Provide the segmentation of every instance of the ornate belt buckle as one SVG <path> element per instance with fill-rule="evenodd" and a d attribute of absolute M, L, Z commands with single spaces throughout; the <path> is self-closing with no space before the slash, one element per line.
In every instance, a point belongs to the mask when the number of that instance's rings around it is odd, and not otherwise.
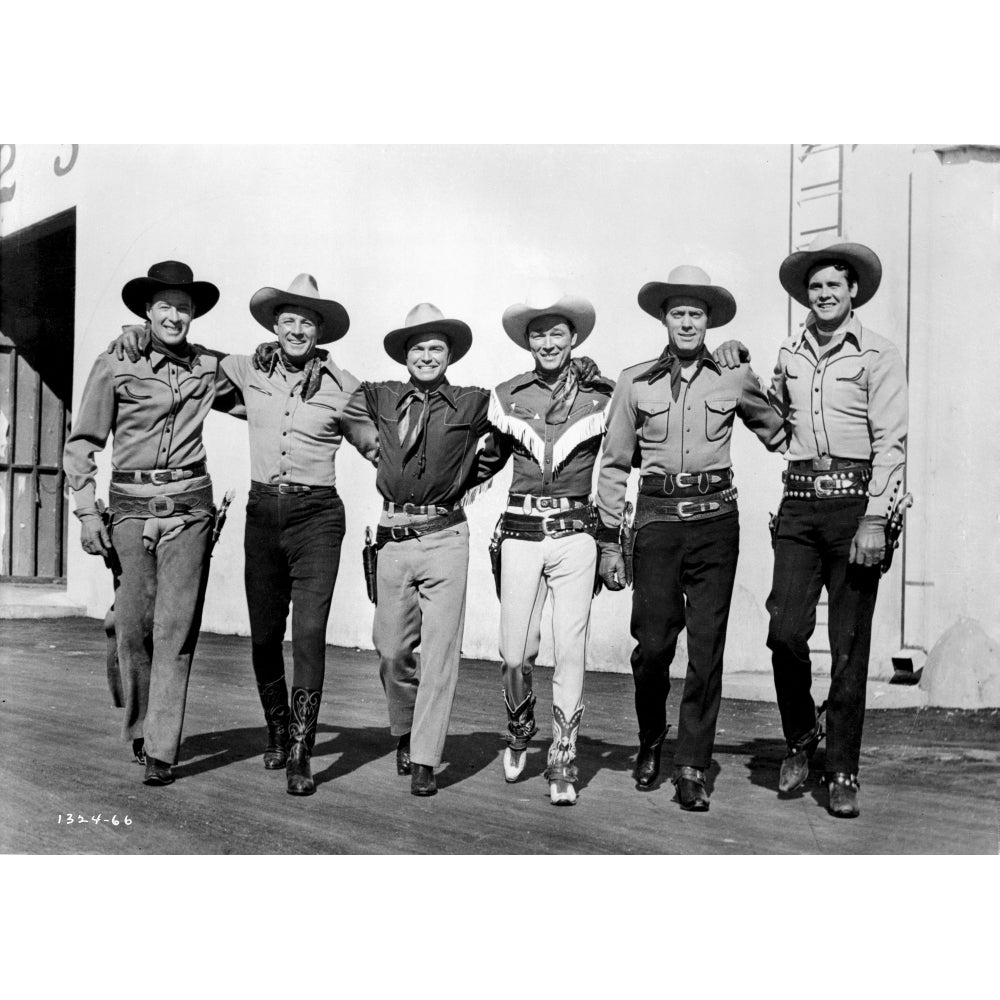
<path fill-rule="evenodd" d="M 394 525 L 389 527 L 390 535 L 393 541 L 405 540 L 409 530 L 407 526 L 400 526 Z"/>
<path fill-rule="evenodd" d="M 151 484 L 158 485 L 164 485 L 170 483 L 172 480 L 170 470 L 151 470 L 149 474 Z"/>
<path fill-rule="evenodd" d="M 817 476 L 813 481 L 813 487 L 815 494 L 819 497 L 826 497 L 834 495 L 834 492 L 838 487 L 839 480 L 835 476 L 829 475 Z"/>
<path fill-rule="evenodd" d="M 541 529 L 544 535 L 550 537 L 554 536 L 559 531 L 564 529 L 550 527 L 550 520 L 558 517 L 558 512 L 552 512 L 552 513 L 545 515 L 541 518 Z"/>
<path fill-rule="evenodd" d="M 151 514 L 158 517 L 166 517 L 171 515 L 175 509 L 175 505 L 173 499 L 168 496 L 155 497 L 150 498 L 147 505 Z"/>
<path fill-rule="evenodd" d="M 696 507 L 700 506 L 697 501 L 686 500 L 678 501 L 676 513 L 679 517 L 684 518 L 691 516 L 686 509 L 690 507 Z"/>
<path fill-rule="evenodd" d="M 689 473 L 682 472 L 674 475 L 673 478 L 675 485 L 685 488 L 693 486 L 698 484 L 698 478 Z"/>

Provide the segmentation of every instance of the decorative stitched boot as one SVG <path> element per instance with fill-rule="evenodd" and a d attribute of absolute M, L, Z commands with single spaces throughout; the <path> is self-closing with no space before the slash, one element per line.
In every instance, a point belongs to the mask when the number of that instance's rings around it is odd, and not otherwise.
<path fill-rule="evenodd" d="M 503 696 L 508 718 L 508 745 L 503 754 L 503 766 L 505 781 L 514 782 L 521 776 L 526 763 L 526 750 L 531 737 L 538 731 L 534 716 L 535 696 L 531 691 L 516 708 L 512 708 L 504 690 Z"/>
<path fill-rule="evenodd" d="M 315 737 L 322 690 L 310 690 L 293 686 L 291 695 L 288 756 L 286 766 L 287 792 L 293 795 L 310 795 L 316 790 L 310 767 L 310 760 Z"/>
<path fill-rule="evenodd" d="M 265 769 L 280 769 L 286 765 L 288 754 L 287 750 L 289 713 L 287 688 L 284 676 L 262 685 L 258 683 L 258 690 L 266 722 L 268 738 L 263 754 L 263 761 Z"/>
<path fill-rule="evenodd" d="M 639 736 L 640 743 L 633 775 L 635 782 L 635 787 L 639 790 L 646 791 L 650 790 L 659 776 L 661 752 L 662 746 L 670 726 L 666 725 L 660 734 L 652 739 L 645 738 L 641 732 Z"/>
<path fill-rule="evenodd" d="M 810 770 L 810 763 L 820 742 L 825 735 L 818 717 L 813 728 L 798 739 L 787 742 L 788 753 L 781 762 L 779 771 L 778 790 L 780 794 L 789 794 L 795 791 L 807 781 Z"/>
<path fill-rule="evenodd" d="M 581 705 L 568 722 L 560 707 L 553 705 L 553 741 L 549 748 L 545 776 L 549 782 L 550 792 L 550 799 L 553 805 L 568 806 L 575 804 L 576 796 L 575 784 L 578 779 L 578 769 L 574 763 L 576 752 L 576 741 L 584 709 Z"/>

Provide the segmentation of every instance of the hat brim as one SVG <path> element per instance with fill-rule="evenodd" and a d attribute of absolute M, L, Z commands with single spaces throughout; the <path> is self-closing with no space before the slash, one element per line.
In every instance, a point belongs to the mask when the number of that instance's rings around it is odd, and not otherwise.
<path fill-rule="evenodd" d="M 880 259 L 870 248 L 861 244 L 843 243 L 815 251 L 797 251 L 788 256 L 781 264 L 779 270 L 779 279 L 786 292 L 796 301 L 809 309 L 808 291 L 806 287 L 809 271 L 824 262 L 849 264 L 856 274 L 858 290 L 853 302 L 855 309 L 873 299 L 881 283 L 882 267 Z"/>
<path fill-rule="evenodd" d="M 722 286 L 678 284 L 659 282 L 648 282 L 642 286 L 637 297 L 638 304 L 646 312 L 661 321 L 664 303 L 671 297 L 690 297 L 699 299 L 705 302 L 708 308 L 707 328 L 714 328 L 726 325 L 735 317 L 737 310 L 735 299 L 729 291 Z"/>
<path fill-rule="evenodd" d="M 170 289 L 176 289 L 187 292 L 193 301 L 195 318 L 205 315 L 217 304 L 220 296 L 219 290 L 213 283 L 202 281 L 195 281 L 187 283 L 162 281 L 148 276 L 133 279 L 126 283 L 122 290 L 122 300 L 131 312 L 143 319 L 147 318 L 146 305 L 152 301 L 155 294 Z"/>
<path fill-rule="evenodd" d="M 450 348 L 449 365 L 459 360 L 470 350 L 472 342 L 472 333 L 470 327 L 462 321 L 453 319 L 442 319 L 390 331 L 384 338 L 384 347 L 387 354 L 395 361 L 401 364 L 406 364 L 406 343 L 416 337 L 438 334 L 448 341 Z"/>
<path fill-rule="evenodd" d="M 275 310 L 282 306 L 302 306 L 321 316 L 322 326 L 316 344 L 327 344 L 340 339 L 349 331 L 350 319 L 345 307 L 335 301 L 300 295 L 265 286 L 254 293 L 249 304 L 250 312 L 260 325 L 266 328 L 269 332 L 274 333 L 275 317 Z"/>
<path fill-rule="evenodd" d="M 540 308 L 529 307 L 523 303 L 517 303 L 508 307 L 502 315 L 502 324 L 507 335 L 520 347 L 528 350 L 527 337 L 527 328 L 531 321 L 540 316 L 556 315 L 565 317 L 572 327 L 577 339 L 576 346 L 581 345 L 594 329 L 597 315 L 592 304 L 587 300 L 578 296 L 567 295 L 550 305 Z"/>

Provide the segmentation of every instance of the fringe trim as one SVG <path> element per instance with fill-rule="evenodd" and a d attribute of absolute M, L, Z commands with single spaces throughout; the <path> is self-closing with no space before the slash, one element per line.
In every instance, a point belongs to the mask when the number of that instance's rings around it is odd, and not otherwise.
<path fill-rule="evenodd" d="M 607 414 L 607 406 L 601 410 L 581 419 L 572 425 L 553 445 L 553 473 L 555 473 L 577 447 L 585 441 L 593 437 L 602 435 L 606 432 Z"/>
<path fill-rule="evenodd" d="M 545 446 L 544 442 L 527 422 L 506 413 L 496 394 L 495 390 L 491 390 L 487 419 L 494 427 L 518 441 L 535 459 L 539 466 L 543 465 Z"/>
<path fill-rule="evenodd" d="M 467 490 L 458 503 L 464 508 L 470 505 L 488 490 L 492 487 L 493 481 L 495 477 L 491 478 Z"/>

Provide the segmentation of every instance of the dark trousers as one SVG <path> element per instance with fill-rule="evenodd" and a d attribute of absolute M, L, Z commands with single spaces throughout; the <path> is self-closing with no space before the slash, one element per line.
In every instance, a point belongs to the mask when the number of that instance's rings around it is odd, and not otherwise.
<path fill-rule="evenodd" d="M 831 682 L 827 705 L 827 771 L 857 773 L 863 728 L 872 621 L 880 570 L 848 563 L 850 545 L 868 501 L 863 498 L 816 500 L 784 499 L 776 533 L 773 584 L 767 603 L 770 621 L 767 645 L 771 650 L 777 700 L 786 740 L 793 741 L 808 733 L 816 723 L 816 709 L 811 693 L 811 662 L 808 642 L 816 625 L 816 607 L 824 585 L 829 599 L 829 639 L 831 654 Z"/>
<path fill-rule="evenodd" d="M 248 498 L 245 539 L 245 583 L 251 630 L 253 669 L 259 686 L 284 677 L 282 645 L 290 602 L 292 607 L 293 686 L 321 691 L 325 672 L 326 632 L 333 590 L 336 581 L 345 526 L 344 506 L 334 488 L 318 488 L 309 493 L 277 495 L 252 489 Z"/>
<path fill-rule="evenodd" d="M 737 511 L 718 518 L 691 522 L 653 522 L 641 528 L 635 540 L 634 585 L 631 632 L 637 643 L 631 658 L 635 687 L 635 703 L 641 742 L 650 743 L 662 733 L 666 724 L 666 701 L 670 687 L 669 670 L 680 631 L 686 627 L 689 659 L 680 709 L 674 764 L 705 769 L 710 765 L 721 698 L 724 646 L 739 549 L 739 523 Z"/>

